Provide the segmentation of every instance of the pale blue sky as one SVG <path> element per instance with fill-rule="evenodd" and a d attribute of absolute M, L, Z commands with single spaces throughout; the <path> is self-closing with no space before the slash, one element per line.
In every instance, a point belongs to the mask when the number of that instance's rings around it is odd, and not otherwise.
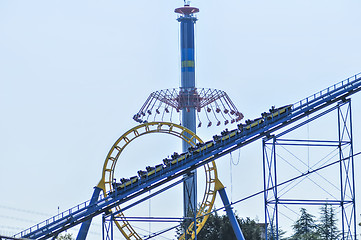
<path fill-rule="evenodd" d="M 102 164 L 110 148 L 118 137 L 136 124 L 132 118 L 152 91 L 179 86 L 180 76 L 178 25 L 174 9 L 182 5 L 184 1 L 166 0 L 153 1 L 39 0 L 26 1 L 14 0 L 0 0 L 0 110 L 2 114 L 0 129 L 0 190 L 2 194 L 0 202 L 0 234 L 13 234 L 57 213 L 59 209 L 64 210 L 89 199 L 93 188 L 101 177 Z M 212 0 L 191 2 L 200 10 L 196 31 L 197 62 L 196 68 L 197 86 L 225 90 L 246 118 L 256 118 L 273 104 L 277 106 L 293 103 L 318 91 L 361 71 L 360 59 L 361 21 L 359 14 L 361 6 L 360 1 L 312 0 L 238 1 L 234 0 L 216 1 Z M 262 189 L 262 167 L 261 142 L 256 142 L 241 151 L 240 164 L 231 168 L 227 157 L 217 162 L 221 178 L 234 201 Z M 125 158 L 127 167 L 122 170 L 126 176 L 134 175 L 139 169 L 159 161 L 178 148 L 178 141 L 154 136 L 145 139 L 130 147 Z M 163 203 L 175 199 L 174 215 L 181 214 L 181 188 L 176 188 L 164 197 L 150 203 L 152 215 L 159 216 L 168 211 Z M 235 207 L 240 216 L 258 217 L 263 222 L 263 204 L 262 197 Z M 355 152 L 360 151 L 361 93 L 353 96 L 354 130 Z M 199 135 L 207 141 L 222 128 L 199 129 Z M 130 214 L 145 216 L 149 214 L 148 203 Z M 92 239 L 100 239 L 100 222 L 96 220 L 97 225 L 92 228 Z M 322 125 L 323 132 L 335 131 L 334 125 Z M 359 210 L 361 196 L 359 192 L 356 201 Z M 356 159 L 356 170 L 360 168 L 360 157 Z M 357 187 L 361 178 L 357 172 Z"/>

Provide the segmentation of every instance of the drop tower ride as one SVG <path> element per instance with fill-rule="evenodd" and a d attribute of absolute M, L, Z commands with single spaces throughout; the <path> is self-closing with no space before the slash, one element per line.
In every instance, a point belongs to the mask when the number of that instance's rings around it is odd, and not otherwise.
<path fill-rule="evenodd" d="M 151 93 L 146 101 L 138 112 L 133 118 L 137 122 L 142 123 L 150 121 L 163 121 L 168 120 L 173 123 L 173 119 L 181 119 L 181 125 L 196 133 L 196 128 L 202 126 L 202 120 L 201 115 L 204 115 L 207 122 L 207 127 L 211 127 L 214 121 L 217 127 L 224 123 L 224 125 L 231 124 L 242 120 L 243 116 L 237 109 L 231 100 L 225 92 L 217 89 L 201 88 L 196 88 L 195 79 L 195 24 L 198 19 L 195 14 L 199 12 L 198 8 L 190 6 L 189 2 L 185 2 L 184 6 L 174 10 L 178 15 L 177 19 L 180 24 L 180 43 L 181 65 L 181 84 L 179 88 L 167 89 Z M 184 176 L 183 193 L 183 204 L 184 216 L 193 216 L 197 211 L 197 172 L 195 170 Z M 189 147 L 187 143 L 183 141 L 182 146 L 183 152 L 187 152 Z M 181 118 L 173 117 L 179 113 Z"/>

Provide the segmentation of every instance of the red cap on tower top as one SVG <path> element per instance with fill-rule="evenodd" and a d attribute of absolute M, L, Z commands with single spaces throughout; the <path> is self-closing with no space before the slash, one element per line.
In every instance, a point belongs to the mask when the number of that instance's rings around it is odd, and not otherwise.
<path fill-rule="evenodd" d="M 189 5 L 185 5 L 184 7 L 177 8 L 176 7 L 175 12 L 180 14 L 189 15 L 194 13 L 198 13 L 199 11 L 199 9 L 194 7 L 190 7 Z"/>

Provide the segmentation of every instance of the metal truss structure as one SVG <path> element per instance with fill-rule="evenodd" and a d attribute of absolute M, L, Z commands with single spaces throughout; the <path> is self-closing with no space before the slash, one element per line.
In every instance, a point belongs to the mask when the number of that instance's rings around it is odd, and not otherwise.
<path fill-rule="evenodd" d="M 153 233 L 149 232 L 149 235 L 141 236 L 144 240 L 153 238 L 176 228 L 180 229 L 182 227 L 186 228 L 183 230 L 188 234 L 182 234 L 178 240 L 193 239 L 197 239 L 197 235 L 203 226 L 199 224 L 206 214 L 208 216 L 209 213 L 203 212 L 199 213 L 196 215 L 192 215 L 192 217 L 174 218 L 170 217 L 129 217 L 119 216 L 119 213 L 130 208 L 155 196 L 177 185 L 185 180 L 184 178 L 177 181 L 139 200 L 135 203 L 130 204 L 121 210 L 114 212 L 110 212 L 103 214 L 102 219 L 102 232 L 103 240 L 114 240 L 114 225 L 120 222 L 138 221 L 139 222 L 159 222 L 168 223 L 173 222 L 178 224 L 169 228 Z M 222 184 L 218 178 L 212 180 L 215 182 L 215 192 L 218 192 L 220 196 L 224 206 L 226 212 L 237 240 L 245 240 L 245 239 L 235 215 L 234 214 L 223 184 Z M 126 239 L 132 239 L 132 235 L 128 235 Z"/>
<path fill-rule="evenodd" d="M 341 239 L 356 239 L 356 224 L 355 191 L 352 124 L 351 103 L 351 99 L 343 99 L 334 105 L 319 112 L 314 116 L 298 123 L 294 126 L 275 135 L 269 136 L 263 139 L 263 160 L 264 182 L 264 195 L 266 235 L 266 239 L 279 239 L 279 211 L 280 206 L 300 205 L 330 205 L 340 208 L 342 232 Z M 289 139 L 283 138 L 293 131 L 317 119 L 336 111 L 337 113 L 337 124 L 338 128 L 337 139 L 326 140 L 296 139 Z M 320 148 L 326 149 L 331 149 L 331 153 L 310 165 L 309 159 L 306 160 L 302 155 L 305 151 L 297 153 L 296 149 L 301 147 L 312 148 L 317 148 L 318 153 Z M 286 182 L 280 183 L 279 179 L 284 175 L 287 174 L 281 166 L 282 162 L 286 162 L 298 171 L 298 176 L 292 178 Z M 339 182 L 331 182 L 326 175 L 331 173 L 336 176 L 338 175 Z M 294 194 L 295 189 L 303 189 L 308 188 L 308 194 L 301 190 L 299 194 Z M 280 151 L 285 149 L 289 156 L 284 158 Z M 336 190 L 339 194 L 336 196 L 328 191 L 328 189 Z M 299 161 L 298 169 L 291 162 Z M 313 180 L 312 175 L 317 175 L 320 180 Z"/>
<path fill-rule="evenodd" d="M 77 240 L 85 239 L 91 219 L 96 216 L 104 214 L 109 215 L 109 211 L 118 207 L 122 210 L 135 204 L 126 205 L 136 198 L 146 199 L 145 194 L 151 190 L 162 189 L 191 171 L 211 163 L 216 160 L 257 140 L 264 139 L 264 176 L 266 211 L 266 222 L 276 226 L 271 231 L 277 240 L 278 213 L 277 208 L 285 203 L 304 204 L 319 204 L 330 203 L 340 206 L 342 217 L 342 228 L 343 239 L 354 239 L 356 232 L 356 221 L 354 173 L 351 109 L 351 101 L 349 97 L 361 90 L 361 74 L 357 74 L 298 102 L 262 115 L 262 118 L 256 119 L 245 124 L 239 124 L 237 128 L 230 131 L 225 131 L 214 139 L 194 148 L 191 152 L 185 152 L 174 157 L 169 164 L 162 165 L 156 169 L 151 169 L 145 177 L 137 177 L 126 180 L 116 188 L 106 191 L 104 195 L 100 195 L 100 188 L 96 187 L 91 200 L 80 204 L 16 234 L 13 238 L 43 239 L 54 238 L 60 233 L 77 225 L 82 225 Z M 293 175 L 290 179 L 283 182 L 279 179 L 280 175 L 278 171 L 279 157 L 276 151 L 276 147 L 285 146 L 290 143 L 295 146 L 330 147 L 337 149 L 338 160 L 330 163 L 314 166 L 306 171 Z M 327 170 L 336 165 L 340 176 L 339 189 L 340 196 L 333 200 L 325 201 L 326 198 L 283 198 L 280 192 L 280 188 L 297 179 L 303 178 L 319 171 Z M 333 111 L 337 111 L 338 121 L 338 136 L 336 140 L 326 141 L 322 140 L 293 140 L 288 142 L 283 136 Z M 176 130 L 174 123 L 145 123 L 129 131 L 113 145 L 104 165 L 104 176 L 98 186 L 112 186 L 113 180 L 111 170 L 124 146 L 129 143 L 131 139 L 148 132 L 156 131 L 169 133 Z M 178 126 L 182 130 L 176 133 L 183 139 L 195 143 L 195 137 L 190 137 L 186 134 L 188 130 Z M 205 209 L 209 209 L 208 201 L 205 201 Z M 271 151 L 265 149 L 271 146 Z M 269 139 L 273 142 L 268 144 Z M 202 217 L 206 216 L 202 212 Z"/>
<path fill-rule="evenodd" d="M 133 118 L 137 122 L 142 123 L 150 121 L 167 121 L 174 122 L 174 119 L 179 119 L 178 115 L 182 109 L 186 109 L 188 112 L 192 109 L 196 109 L 198 121 L 198 127 L 202 127 L 202 122 L 207 121 L 207 127 L 211 127 L 214 121 L 217 127 L 222 124 L 226 125 L 229 123 L 239 122 L 243 118 L 243 114 L 239 112 L 229 97 L 226 92 L 217 89 L 201 88 L 175 88 L 171 89 L 166 89 L 154 92 L 150 94 L 146 101 L 138 112 Z M 199 116 L 204 112 L 204 117 Z"/>

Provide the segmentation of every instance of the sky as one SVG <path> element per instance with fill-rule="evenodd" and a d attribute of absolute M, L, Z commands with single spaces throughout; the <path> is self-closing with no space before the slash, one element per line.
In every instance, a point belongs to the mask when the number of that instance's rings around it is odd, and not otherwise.
<path fill-rule="evenodd" d="M 179 27 L 174 9 L 183 5 L 181 0 L 136 1 L 58 0 L 0 0 L 0 110 L 2 114 L 0 128 L 0 234 L 11 235 L 89 199 L 95 186 L 100 179 L 104 160 L 113 143 L 124 133 L 137 124 L 132 119 L 151 92 L 180 86 Z M 359 12 L 361 2 L 356 0 L 337 1 L 329 0 L 222 1 L 203 1 L 195 0 L 190 3 L 200 9 L 196 26 L 196 86 L 225 90 L 246 119 L 256 118 L 270 107 L 291 104 L 360 72 L 361 37 Z M 262 170 L 262 142 L 258 141 L 217 161 L 220 179 L 224 184 L 231 200 L 235 201 L 263 189 Z M 181 149 L 179 140 L 168 136 L 147 136 L 131 145 L 122 158 L 119 168 L 120 176 L 131 176 L 146 166 L 158 163 L 169 154 Z M 182 190 L 179 186 L 126 213 L 130 216 L 169 216 L 180 217 L 182 213 Z M 311 138 L 334 137 L 336 116 L 325 116 L 325 122 L 310 124 L 304 130 L 291 136 L 297 138 Z M 263 198 L 259 197 L 234 206 L 238 215 L 264 221 Z M 352 96 L 354 152 L 360 152 L 361 93 Z M 292 221 L 297 219 L 297 209 L 284 209 L 283 216 L 289 216 L 280 225 L 290 233 Z M 224 126 L 198 129 L 198 135 L 206 141 L 223 130 Z M 89 239 L 99 239 L 101 235 L 101 221 L 98 217 L 90 229 Z M 301 155 L 308 151 L 312 163 L 327 154 L 327 150 L 314 152 L 306 148 Z M 360 157 L 355 157 L 356 188 L 361 184 Z M 139 227 L 142 234 L 162 227 L 146 223 Z M 330 171 L 322 174 L 322 178 L 337 182 L 337 176 Z M 201 199 L 204 180 L 199 172 L 199 199 Z M 360 209 L 361 194 L 356 192 L 356 208 Z M 161 239 L 172 239 L 175 233 L 171 233 Z M 319 209 L 309 209 L 315 216 Z M 307 187 L 303 187 L 298 194 L 303 194 Z M 219 198 L 215 206 L 222 207 Z M 358 212 L 356 221 L 361 222 Z M 75 235 L 77 230 L 68 230 Z"/>

